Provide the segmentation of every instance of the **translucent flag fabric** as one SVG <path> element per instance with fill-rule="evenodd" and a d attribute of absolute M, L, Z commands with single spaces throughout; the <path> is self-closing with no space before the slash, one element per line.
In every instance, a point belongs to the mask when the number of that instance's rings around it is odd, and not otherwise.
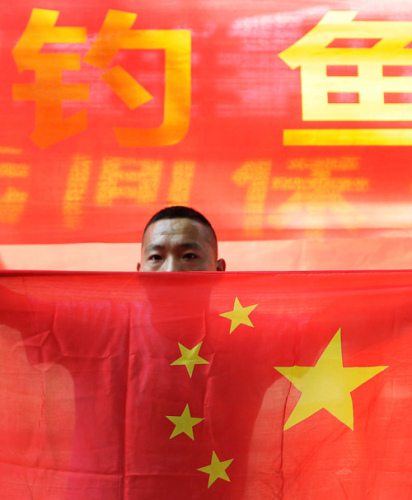
<path fill-rule="evenodd" d="M 324 498 L 374 500 L 391 496 L 407 500 L 411 486 L 410 457 L 412 449 L 412 434 L 409 417 L 412 410 L 411 389 L 412 274 L 408 271 L 388 272 L 260 273 L 36 273 L 3 271 L 0 280 L 0 399 L 0 486 L 3 499 L 155 499 L 185 498 L 280 499 L 284 500 Z"/>

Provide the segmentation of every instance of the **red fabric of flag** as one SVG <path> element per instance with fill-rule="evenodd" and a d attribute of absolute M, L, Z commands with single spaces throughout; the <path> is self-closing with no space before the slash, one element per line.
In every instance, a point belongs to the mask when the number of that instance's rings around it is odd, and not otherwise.
<path fill-rule="evenodd" d="M 2 498 L 115 500 L 188 498 L 263 499 L 364 499 L 408 498 L 411 489 L 412 415 L 412 272 L 294 273 L 174 273 L 167 274 L 33 273 L 3 272 L 0 282 L 0 489 Z"/>

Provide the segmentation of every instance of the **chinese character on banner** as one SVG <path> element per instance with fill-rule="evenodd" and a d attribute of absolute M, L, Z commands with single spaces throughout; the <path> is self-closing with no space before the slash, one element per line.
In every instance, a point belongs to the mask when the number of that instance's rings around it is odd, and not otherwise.
<path fill-rule="evenodd" d="M 100 77 L 132 111 L 153 98 L 125 69 L 117 65 L 110 67 L 112 60 L 121 49 L 146 50 L 163 50 L 165 54 L 165 86 L 163 123 L 159 127 L 143 129 L 135 128 L 115 128 L 115 133 L 120 147 L 152 147 L 176 144 L 186 135 L 189 125 L 190 114 L 191 70 L 191 35 L 189 30 L 132 30 L 137 14 L 109 10 L 99 33 L 83 61 L 105 71 Z M 63 119 L 63 101 L 89 101 L 89 84 L 63 84 L 63 71 L 79 71 L 81 65 L 80 54 L 47 53 L 41 52 L 45 44 L 79 44 L 86 43 L 86 29 L 74 27 L 56 27 L 59 11 L 33 9 L 28 25 L 13 50 L 13 55 L 19 71 L 33 70 L 37 81 L 33 84 L 14 84 L 13 89 L 14 100 L 36 101 L 35 130 L 31 137 L 32 141 L 41 148 L 46 148 L 52 145 L 87 129 L 86 109 Z"/>
<path fill-rule="evenodd" d="M 300 67 L 301 73 L 302 117 L 303 121 L 362 122 L 401 122 L 412 121 L 412 71 L 412 51 L 408 47 L 412 40 L 412 22 L 364 21 L 353 21 L 358 12 L 350 11 L 331 11 L 326 14 L 314 28 L 294 44 L 278 55 L 292 69 Z M 311 146 L 340 145 L 412 145 L 412 129 L 402 128 L 358 128 L 313 129 L 285 130 L 283 141 L 285 145 L 306 145 Z"/>

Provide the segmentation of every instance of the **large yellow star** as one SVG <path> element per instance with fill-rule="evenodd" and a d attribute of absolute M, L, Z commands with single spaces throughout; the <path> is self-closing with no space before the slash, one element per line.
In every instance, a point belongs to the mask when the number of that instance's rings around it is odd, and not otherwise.
<path fill-rule="evenodd" d="M 221 462 L 216 455 L 215 451 L 213 451 L 212 456 L 212 460 L 210 465 L 197 469 L 198 470 L 207 474 L 209 474 L 208 488 L 219 478 L 231 482 L 225 470 L 230 466 L 234 459 L 227 460 Z"/>
<path fill-rule="evenodd" d="M 230 335 L 241 323 L 247 326 L 254 327 L 254 326 L 249 318 L 249 316 L 253 310 L 257 307 L 258 304 L 253 305 L 245 307 L 242 306 L 237 296 L 235 299 L 234 306 L 233 310 L 219 315 L 223 317 L 231 320 Z"/>
<path fill-rule="evenodd" d="M 175 427 L 170 437 L 170 439 L 182 433 L 184 433 L 188 436 L 194 441 L 193 426 L 201 422 L 204 418 L 195 418 L 191 417 L 190 409 L 188 404 L 187 404 L 181 416 L 166 416 L 175 426 Z"/>
<path fill-rule="evenodd" d="M 285 377 L 302 393 L 298 402 L 285 424 L 284 429 L 288 429 L 319 411 L 325 409 L 346 425 L 353 430 L 353 404 L 351 392 L 355 389 L 387 368 L 387 366 L 363 367 L 344 367 L 342 359 L 341 329 L 339 329 L 329 344 L 325 349 L 314 367 L 295 366 L 291 367 L 274 367 Z"/>
<path fill-rule="evenodd" d="M 182 345 L 183 344 L 178 343 L 181 354 L 181 357 L 175 361 L 170 364 L 173 365 L 182 365 L 186 366 L 188 372 L 190 377 L 192 377 L 194 366 L 198 364 L 209 364 L 209 362 L 199 356 L 198 354 L 203 343 L 201 342 L 191 349 L 189 349 Z"/>

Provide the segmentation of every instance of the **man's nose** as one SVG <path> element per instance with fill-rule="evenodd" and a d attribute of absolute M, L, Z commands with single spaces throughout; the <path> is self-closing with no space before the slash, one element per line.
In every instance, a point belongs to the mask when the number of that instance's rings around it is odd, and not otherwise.
<path fill-rule="evenodd" d="M 164 264 L 162 267 L 162 271 L 169 272 L 176 272 L 181 271 L 181 268 L 180 263 L 178 258 L 171 256 L 169 256 L 169 257 L 165 259 Z"/>

